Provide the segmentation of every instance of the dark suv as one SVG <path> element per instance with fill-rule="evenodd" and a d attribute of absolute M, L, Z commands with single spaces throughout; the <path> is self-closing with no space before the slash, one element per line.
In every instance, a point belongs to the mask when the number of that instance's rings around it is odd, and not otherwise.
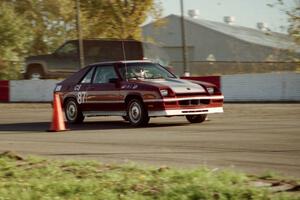
<path fill-rule="evenodd" d="M 87 40 L 83 40 L 85 65 L 98 62 L 124 60 L 140 60 L 146 58 L 166 66 L 168 58 L 167 56 L 160 47 L 147 43 L 134 40 L 96 39 L 89 39 Z M 66 42 L 51 54 L 26 57 L 25 72 L 24 77 L 27 79 L 31 79 L 35 78 L 39 79 L 46 78 L 63 78 L 75 72 L 80 68 L 79 53 L 79 45 L 78 40 L 70 40 Z"/>

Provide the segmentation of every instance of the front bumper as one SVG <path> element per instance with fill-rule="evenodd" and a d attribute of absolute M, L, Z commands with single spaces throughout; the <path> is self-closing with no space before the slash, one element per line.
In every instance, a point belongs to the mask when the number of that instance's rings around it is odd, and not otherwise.
<path fill-rule="evenodd" d="M 219 113 L 223 113 L 223 107 L 213 107 L 215 108 L 211 108 L 193 109 L 179 109 L 169 110 L 153 111 L 149 111 L 148 113 L 149 117 L 155 117 L 170 116 L 174 116 L 191 115 L 206 114 Z"/>
<path fill-rule="evenodd" d="M 219 113 L 223 113 L 223 105 L 224 95 L 217 95 L 215 96 L 196 96 L 192 97 L 170 98 L 165 99 L 147 100 L 145 101 L 148 108 L 148 115 L 151 117 L 173 116 L 192 115 L 206 114 Z"/>

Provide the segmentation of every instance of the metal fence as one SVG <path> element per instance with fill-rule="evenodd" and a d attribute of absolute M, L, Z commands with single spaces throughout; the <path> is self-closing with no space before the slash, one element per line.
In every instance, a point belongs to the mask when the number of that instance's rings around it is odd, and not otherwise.
<path fill-rule="evenodd" d="M 211 75 L 222 75 L 235 74 L 256 73 L 266 73 L 284 71 L 300 71 L 300 62 L 246 62 L 224 61 L 190 61 L 189 66 L 190 72 L 192 76 Z M 174 68 L 176 74 L 181 75 L 183 74 L 183 66 L 181 61 L 174 61 L 170 63 Z"/>

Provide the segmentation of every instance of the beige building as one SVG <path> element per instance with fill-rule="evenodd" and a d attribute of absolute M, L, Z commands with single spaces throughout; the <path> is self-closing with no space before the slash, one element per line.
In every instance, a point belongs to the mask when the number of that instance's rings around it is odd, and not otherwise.
<path fill-rule="evenodd" d="M 261 29 L 255 29 L 234 25 L 227 23 L 216 22 L 189 17 L 185 17 L 186 36 L 190 71 L 192 75 L 220 74 L 244 73 L 278 71 L 294 71 L 300 64 L 293 61 L 300 60 L 300 47 L 296 45 L 288 35 L 272 32 L 262 25 L 262 23 L 258 24 Z M 169 15 L 162 20 L 165 22 L 162 26 L 155 26 L 155 22 L 142 26 L 144 39 L 147 41 L 153 41 L 163 47 L 169 56 L 171 65 L 175 68 L 177 74 L 183 74 L 182 60 L 181 23 L 180 16 L 174 15 Z"/>

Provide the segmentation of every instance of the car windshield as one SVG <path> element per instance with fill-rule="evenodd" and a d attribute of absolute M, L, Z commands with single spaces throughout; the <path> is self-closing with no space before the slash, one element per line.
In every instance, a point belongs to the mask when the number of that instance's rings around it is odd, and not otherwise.
<path fill-rule="evenodd" d="M 124 63 L 119 69 L 120 75 L 121 75 L 123 79 L 159 79 L 176 78 L 176 76 L 171 73 L 163 67 L 161 65 L 152 63 L 128 63 L 125 65 Z"/>

